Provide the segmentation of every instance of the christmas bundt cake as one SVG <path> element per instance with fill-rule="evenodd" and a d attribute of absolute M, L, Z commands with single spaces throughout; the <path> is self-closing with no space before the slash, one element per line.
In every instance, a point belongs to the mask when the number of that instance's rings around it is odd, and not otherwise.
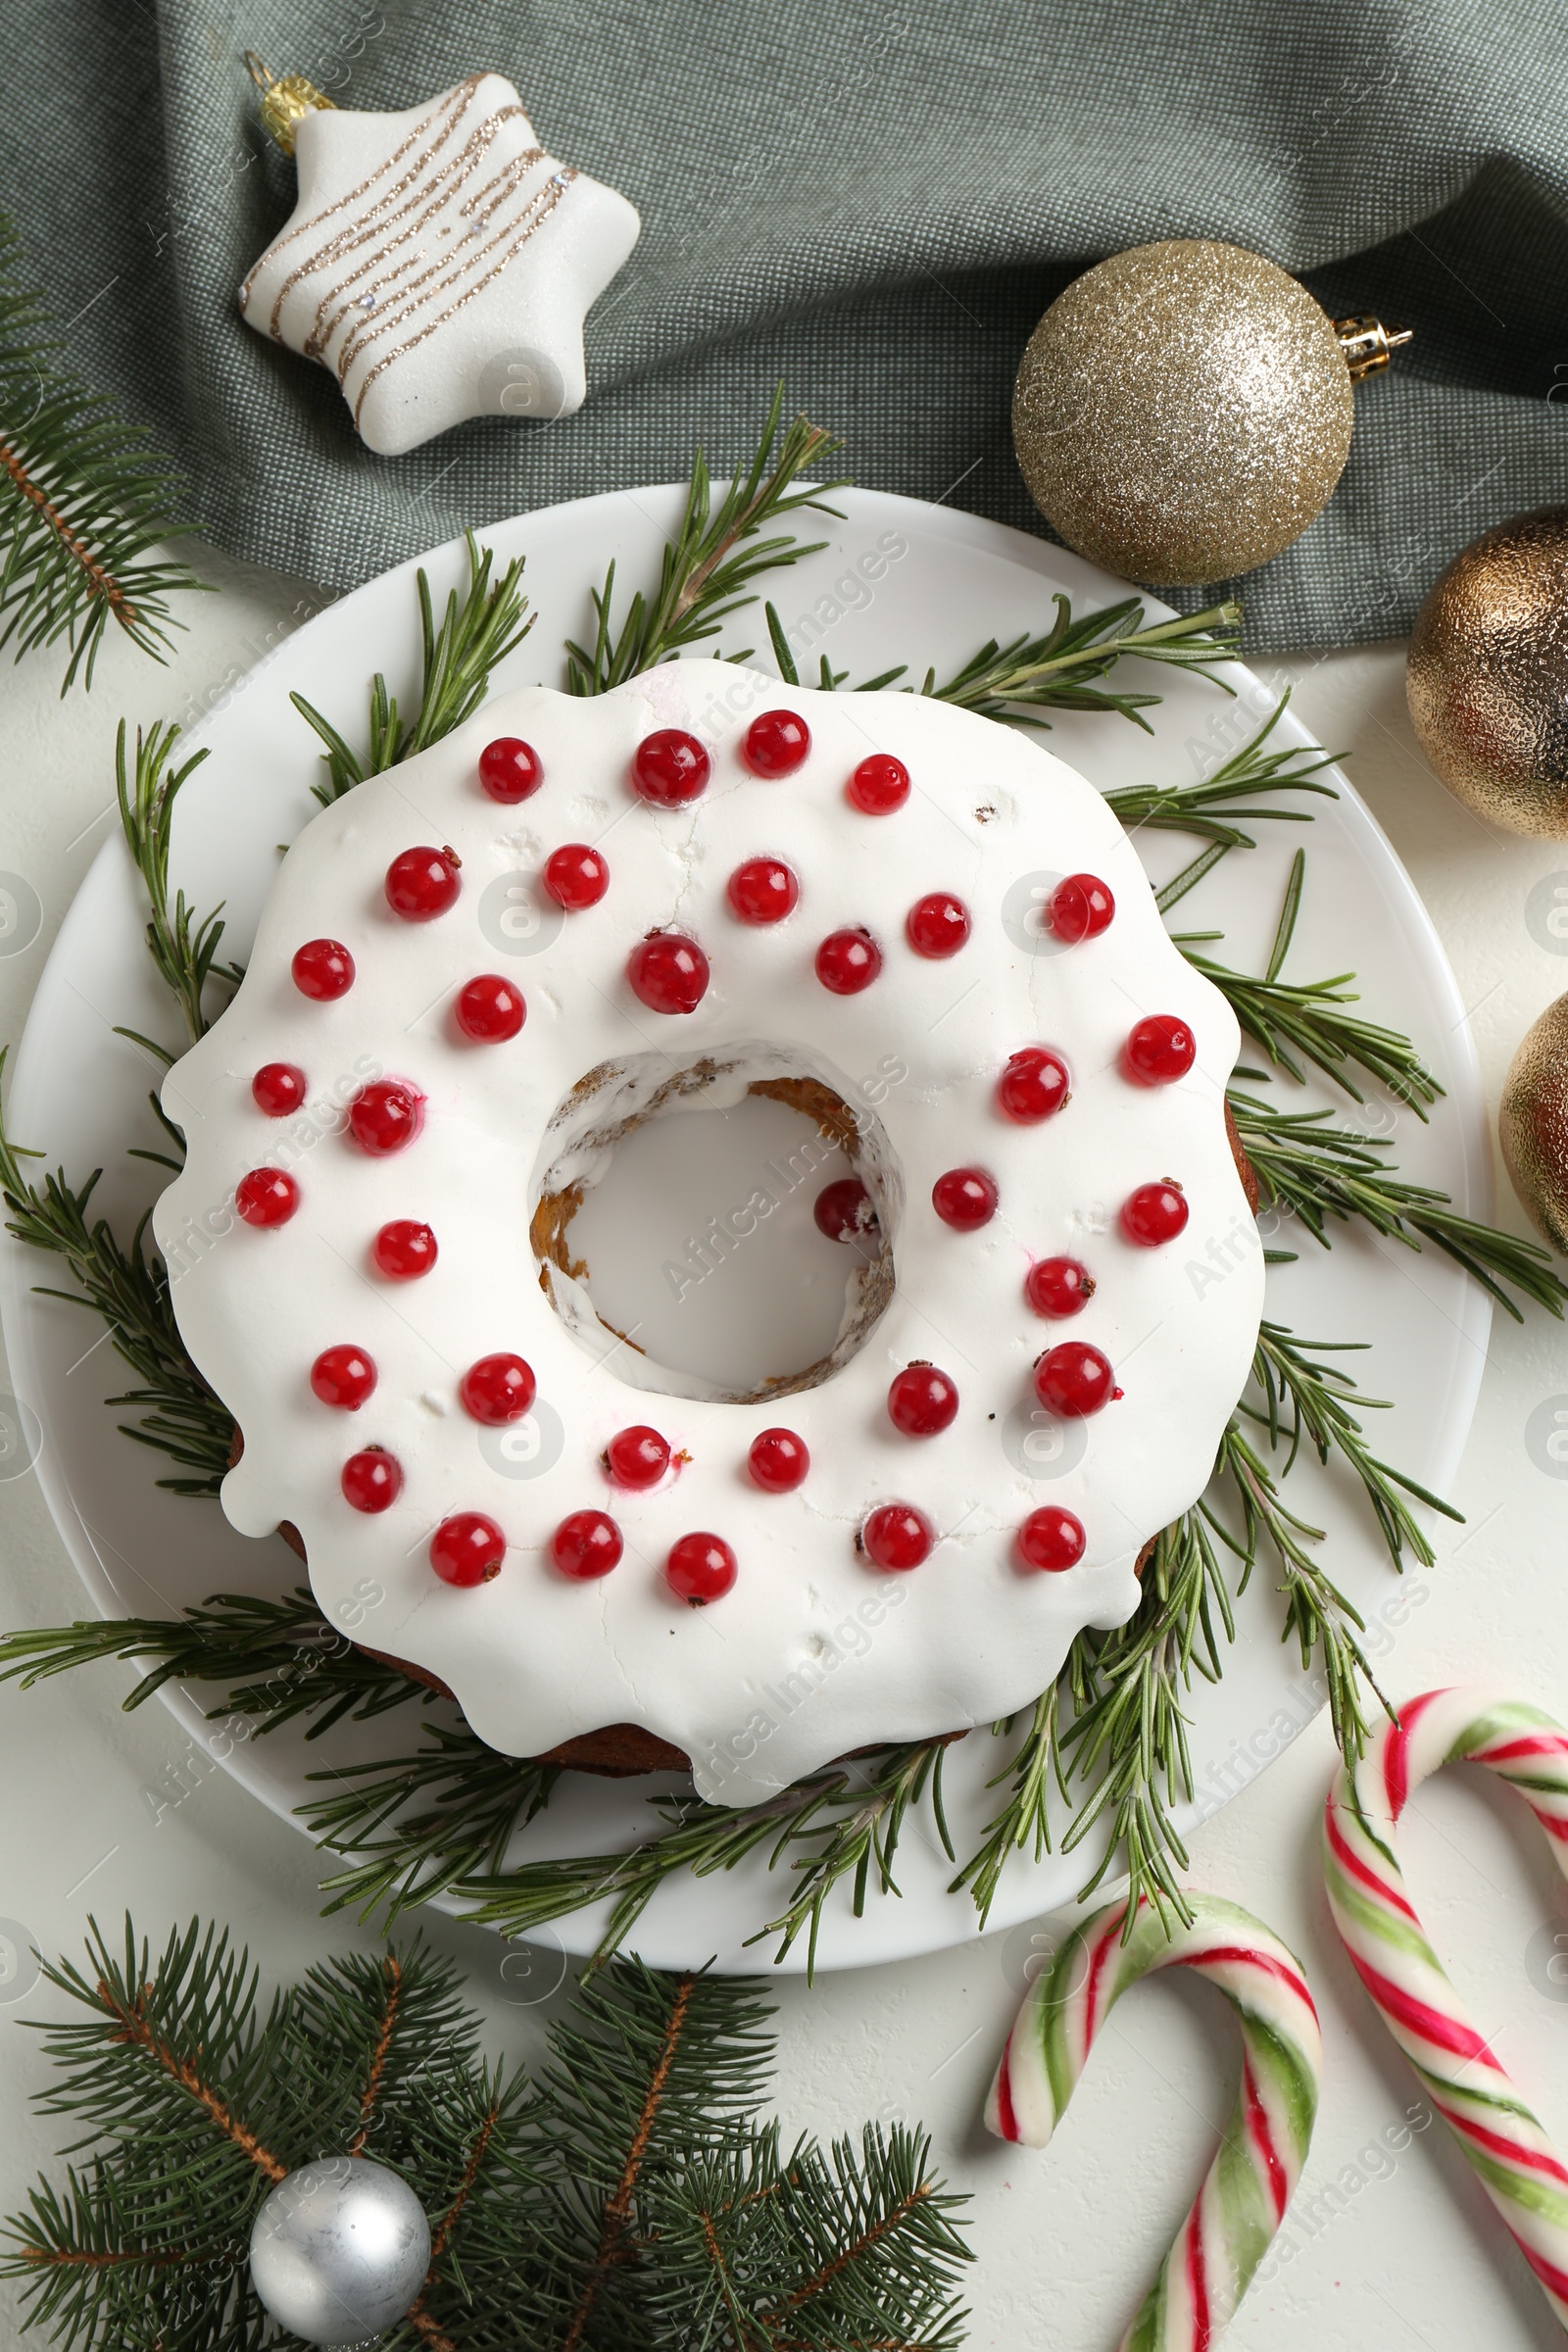
<path fill-rule="evenodd" d="M 242 1532 L 295 1531 L 327 1620 L 455 1695 L 474 1733 L 501 1751 L 628 1767 L 687 1759 L 704 1795 L 747 1805 L 862 1743 L 947 1733 L 1004 1715 L 1049 1687 L 1077 1632 L 1131 1613 L 1143 1547 L 1201 1492 L 1256 1341 L 1264 1268 L 1223 1105 L 1239 1041 L 1231 1009 L 1171 945 L 1132 845 L 1089 783 L 1023 734 L 918 695 L 812 693 L 733 665 L 686 660 L 589 700 L 527 688 L 321 811 L 285 857 L 234 1002 L 164 1085 L 189 1156 L 155 1212 L 182 1338 L 244 1434 L 221 1499 Z M 752 1097 L 780 1102 L 846 1157 L 851 1173 L 817 1200 L 818 1223 L 851 1239 L 841 1326 L 819 1359 L 738 1387 L 665 1365 L 599 1314 L 575 1218 L 631 1129 Z M 765 1172 L 713 1246 L 738 1245 L 778 1207 L 778 1187 Z"/>

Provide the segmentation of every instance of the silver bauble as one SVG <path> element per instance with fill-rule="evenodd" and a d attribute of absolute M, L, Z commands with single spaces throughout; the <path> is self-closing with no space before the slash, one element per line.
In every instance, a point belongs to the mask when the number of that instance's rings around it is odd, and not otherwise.
<path fill-rule="evenodd" d="M 413 2189 L 395 2172 L 361 2157 L 320 2158 L 290 2173 L 271 2191 L 257 2214 L 250 2241 L 251 2281 L 266 2310 L 284 2328 L 310 2342 L 327 2346 L 363 2342 L 402 2319 L 416 2299 L 429 2268 L 430 2236 L 427 2219 Z"/>

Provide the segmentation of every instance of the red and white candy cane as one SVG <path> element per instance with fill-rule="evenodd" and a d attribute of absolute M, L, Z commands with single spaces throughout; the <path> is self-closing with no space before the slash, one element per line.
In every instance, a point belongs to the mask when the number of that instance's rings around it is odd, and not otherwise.
<path fill-rule="evenodd" d="M 1568 2328 L 1568 2171 L 1470 2017 L 1439 1961 L 1408 1897 L 1395 1848 L 1395 1835 L 1413 1788 L 1448 1761 L 1485 1765 L 1517 1788 L 1544 1828 L 1560 1870 L 1568 1877 L 1568 1732 L 1533 1705 L 1463 1688 L 1430 1691 L 1402 1707 L 1397 1724 L 1382 1724 L 1357 1768 L 1339 1774 L 1326 1807 L 1324 1855 L 1329 1904 L 1350 1960 L 1390 2032 L 1412 2062 L 1437 2112 L 1442 2115 L 1541 2283 L 1560 2323 Z"/>
<path fill-rule="evenodd" d="M 1147 1901 L 1141 1902 L 1130 1938 L 1121 1940 L 1127 1906 L 1117 1903 L 1092 1916 L 1071 1934 L 1034 1983 L 1010 2034 L 987 2103 L 986 2125 L 1001 2137 L 1034 2146 L 1047 2145 L 1083 2070 L 1091 2047 L 1114 2002 L 1139 1979 L 1163 1968 L 1192 1968 L 1217 1986 L 1238 2014 L 1243 2039 L 1242 2077 L 1234 2109 L 1198 2197 L 1121 2344 L 1120 2352 L 1204 2352 L 1234 2314 L 1282 2220 L 1310 2144 L 1321 2073 L 1321 2043 L 1316 2010 L 1297 1960 L 1271 1931 L 1250 1913 L 1215 1896 L 1189 1893 L 1193 1924 L 1168 1931 Z"/>

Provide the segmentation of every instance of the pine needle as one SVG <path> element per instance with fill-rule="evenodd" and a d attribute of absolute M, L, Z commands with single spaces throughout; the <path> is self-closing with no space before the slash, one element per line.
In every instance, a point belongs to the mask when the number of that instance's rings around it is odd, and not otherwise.
<path fill-rule="evenodd" d="M 19 245 L 8 220 L 0 214 L 0 648 L 14 643 L 17 657 L 65 640 L 69 656 L 61 690 L 63 698 L 79 676 L 90 689 L 96 657 L 111 619 L 135 646 L 162 662 L 174 625 L 169 598 L 206 586 L 181 563 L 146 561 L 149 549 L 195 526 L 176 516 L 176 480 L 172 468 L 152 451 L 143 432 L 118 418 L 108 404 L 61 371 L 41 297 L 18 283 Z"/>

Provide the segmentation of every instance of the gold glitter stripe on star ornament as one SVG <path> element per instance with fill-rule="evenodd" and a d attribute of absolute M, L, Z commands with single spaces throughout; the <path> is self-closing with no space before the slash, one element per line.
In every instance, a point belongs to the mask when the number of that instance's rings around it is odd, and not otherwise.
<path fill-rule="evenodd" d="M 553 157 L 538 139 L 514 84 L 496 73 L 476 73 L 420 106 L 402 113 L 356 112 L 309 99 L 299 76 L 269 83 L 262 114 L 281 145 L 291 142 L 299 170 L 299 201 L 288 222 L 256 263 L 240 291 L 240 309 L 252 327 L 333 371 L 366 446 L 382 455 L 402 455 L 467 418 L 488 415 L 562 416 L 580 407 L 586 390 L 582 325 L 587 311 L 624 263 L 641 229 L 637 212 L 619 193 Z"/>

